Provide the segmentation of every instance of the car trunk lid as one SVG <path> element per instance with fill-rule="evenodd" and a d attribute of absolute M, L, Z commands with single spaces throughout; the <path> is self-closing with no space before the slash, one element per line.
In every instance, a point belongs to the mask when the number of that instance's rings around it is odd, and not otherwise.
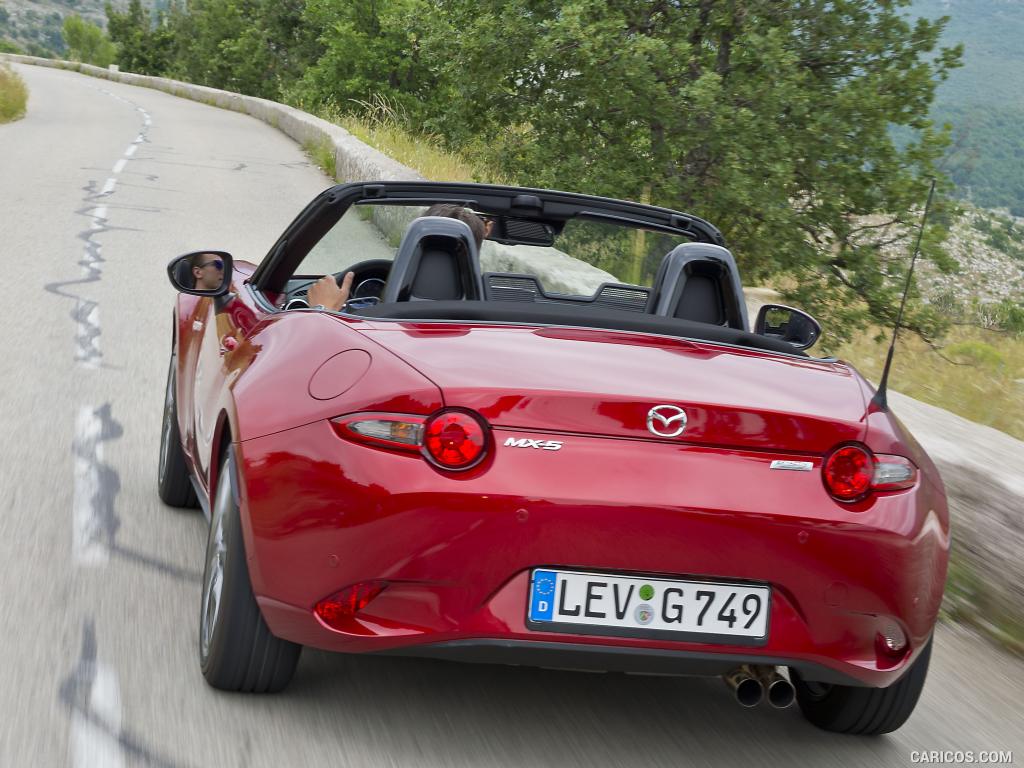
<path fill-rule="evenodd" d="M 800 453 L 824 453 L 842 441 L 863 439 L 865 402 L 852 372 L 845 364 L 644 334 L 589 329 L 405 322 L 372 322 L 363 331 L 438 384 L 447 405 L 477 410 L 492 426 L 528 431 L 559 432 Z M 675 435 L 682 423 L 678 409 L 685 411 L 685 429 Z"/>

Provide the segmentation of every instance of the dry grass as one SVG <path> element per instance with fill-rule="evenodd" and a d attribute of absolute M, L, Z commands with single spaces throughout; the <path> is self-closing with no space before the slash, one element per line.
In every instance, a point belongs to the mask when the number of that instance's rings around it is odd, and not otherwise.
<path fill-rule="evenodd" d="M 1024 440 L 1024 338 L 967 326 L 953 328 L 942 344 L 941 355 L 919 339 L 909 334 L 900 335 L 890 380 L 891 388 L 914 398 L 958 414 L 972 421 L 992 427 Z M 884 363 L 888 342 L 877 343 L 867 333 L 837 350 L 838 356 L 854 364 L 866 376 L 877 383 Z"/>
<path fill-rule="evenodd" d="M 20 118 L 25 114 L 28 95 L 28 91 L 24 82 L 16 72 L 9 66 L 5 64 L 0 64 L 0 124 L 12 121 Z"/>
<path fill-rule="evenodd" d="M 303 148 L 311 158 L 330 178 L 335 179 L 337 175 L 336 168 L 336 159 L 333 142 L 327 140 L 316 142 L 308 142 L 303 144 Z"/>
<path fill-rule="evenodd" d="M 510 183 L 498 174 L 444 148 L 443 143 L 438 136 L 413 132 L 410 128 L 411 119 L 385 99 L 378 97 L 369 102 L 357 102 L 347 111 L 334 106 L 317 110 L 317 115 L 346 129 L 357 138 L 395 160 L 417 171 L 427 179 L 439 181 L 467 181 L 502 184 Z"/>

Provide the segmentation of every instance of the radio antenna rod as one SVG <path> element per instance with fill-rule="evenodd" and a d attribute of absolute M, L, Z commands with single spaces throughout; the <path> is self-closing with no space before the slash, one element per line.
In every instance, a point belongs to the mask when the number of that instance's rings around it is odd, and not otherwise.
<path fill-rule="evenodd" d="M 897 317 L 892 338 L 878 388 L 871 401 L 882 410 L 888 410 L 887 395 L 887 385 L 893 359 L 895 347 L 912 279 L 914 268 L 920 249 L 922 239 L 934 194 L 936 182 L 936 178 L 932 177 L 928 196 L 922 218 L 917 240 L 908 272 L 906 282 Z"/>

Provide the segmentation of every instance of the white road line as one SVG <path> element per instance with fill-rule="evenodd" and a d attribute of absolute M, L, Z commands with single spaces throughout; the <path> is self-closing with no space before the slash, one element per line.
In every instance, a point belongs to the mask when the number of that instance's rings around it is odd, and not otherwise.
<path fill-rule="evenodd" d="M 113 167 L 112 173 L 116 175 L 122 172 L 125 166 L 127 161 L 125 158 L 122 158 L 117 161 Z"/>
<path fill-rule="evenodd" d="M 116 179 L 112 178 L 108 178 L 105 183 L 100 193 L 101 194 L 108 194 L 112 192 L 116 183 Z"/>
<path fill-rule="evenodd" d="M 137 145 L 141 138 L 140 136 L 133 144 L 129 146 L 125 153 L 125 156 L 130 158 L 134 155 L 137 149 Z"/>
<path fill-rule="evenodd" d="M 100 206 L 93 209 L 92 217 L 96 220 L 105 220 L 108 214 L 108 210 L 107 206 Z"/>
<path fill-rule="evenodd" d="M 121 700 L 117 676 L 111 668 L 100 662 L 94 662 L 94 674 L 85 713 L 76 709 L 72 712 L 69 745 L 71 765 L 75 768 L 122 768 L 125 764 L 124 755 L 120 742 L 122 723 Z"/>
<path fill-rule="evenodd" d="M 77 566 L 96 566 L 105 565 L 109 559 L 109 550 L 102 522 L 97 515 L 95 501 L 100 498 L 101 482 L 99 474 L 103 459 L 102 434 L 102 422 L 93 407 L 83 406 L 78 410 L 73 448 L 74 474 L 72 520 L 72 558 Z"/>

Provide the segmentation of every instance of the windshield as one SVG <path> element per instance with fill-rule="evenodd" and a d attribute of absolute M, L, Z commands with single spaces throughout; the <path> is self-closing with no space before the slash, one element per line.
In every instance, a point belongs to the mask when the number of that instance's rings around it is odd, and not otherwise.
<path fill-rule="evenodd" d="M 605 283 L 623 283 L 649 287 L 664 256 L 676 246 L 687 241 L 679 236 L 602 220 L 580 217 L 556 225 L 479 213 L 479 218 L 488 233 L 480 249 L 480 268 L 483 273 L 499 273 L 533 277 L 543 293 L 591 296 Z M 369 260 L 392 261 L 409 224 L 428 210 L 425 206 L 361 204 L 352 206 L 306 256 L 297 269 L 295 277 L 315 277 L 329 273 L 338 274 Z"/>

